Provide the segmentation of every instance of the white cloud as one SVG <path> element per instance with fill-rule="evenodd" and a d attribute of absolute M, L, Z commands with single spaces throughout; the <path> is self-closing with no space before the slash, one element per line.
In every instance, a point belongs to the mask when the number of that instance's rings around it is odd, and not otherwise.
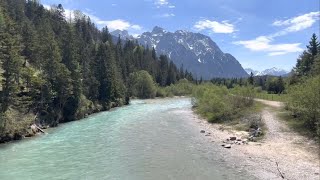
<path fill-rule="evenodd" d="M 234 42 L 234 44 L 239 45 L 243 45 L 244 47 L 253 51 L 257 51 L 268 52 L 268 55 L 271 56 L 282 55 L 290 53 L 299 52 L 303 51 L 303 49 L 299 47 L 300 45 L 300 43 L 285 44 L 272 44 L 273 39 L 269 37 L 265 36 L 260 36 L 252 40 L 240 41 Z"/>
<path fill-rule="evenodd" d="M 201 20 L 197 22 L 196 23 L 194 26 L 195 29 L 199 30 L 203 30 L 208 29 L 215 33 L 233 33 L 235 30 L 234 25 L 229 23 L 227 22 L 229 21 L 216 22 L 218 21 L 211 21 L 207 19 L 203 20 Z"/>
<path fill-rule="evenodd" d="M 64 9 L 64 15 L 67 20 L 70 20 L 70 17 L 72 21 L 74 19 L 74 15 L 73 10 L 69 9 Z M 45 4 L 43 4 L 43 7 L 48 10 L 50 10 L 52 6 Z"/>
<path fill-rule="evenodd" d="M 138 25 L 131 25 L 131 28 L 135 30 L 142 30 L 142 27 Z"/>
<path fill-rule="evenodd" d="M 173 17 L 176 15 L 172 13 L 166 13 L 159 16 L 160 17 L 166 18 Z"/>
<path fill-rule="evenodd" d="M 122 30 L 126 30 L 130 28 L 131 27 L 132 27 L 130 23 L 124 20 L 120 19 L 115 19 L 117 20 L 105 21 L 100 21 L 99 24 L 101 25 L 105 25 L 109 28 L 108 29 L 112 31 L 113 30 L 118 30 L 116 29 Z"/>
<path fill-rule="evenodd" d="M 100 27 L 102 27 L 107 26 L 110 31 L 117 30 L 117 29 L 122 30 L 131 30 L 138 31 L 142 30 L 142 27 L 140 25 L 134 24 L 131 23 L 125 20 L 120 19 L 112 20 L 106 21 L 108 20 L 103 20 L 100 18 L 92 14 L 91 15 L 92 10 L 87 9 L 85 10 L 90 11 L 90 13 L 86 12 L 84 12 L 85 15 L 90 17 L 90 18 L 94 23 Z M 74 15 L 73 10 L 69 9 L 63 9 L 65 10 L 64 14 L 67 20 L 71 18 L 72 19 L 74 19 Z M 51 6 L 44 4 L 43 7 L 49 10 L 51 9 Z"/>
<path fill-rule="evenodd" d="M 273 26 L 284 27 L 284 29 L 280 31 L 274 33 L 267 36 L 260 36 L 252 40 L 238 41 L 232 43 L 239 45 L 243 45 L 244 47 L 253 51 L 257 51 L 268 52 L 268 55 L 271 56 L 284 55 L 290 53 L 300 52 L 304 50 L 300 47 L 301 43 L 295 43 L 287 44 L 289 43 L 277 44 L 271 44 L 275 37 L 287 35 L 288 33 L 301 31 L 310 27 L 316 23 L 320 18 L 320 12 L 312 12 L 298 16 L 285 20 L 277 20 L 272 23 Z"/>
<path fill-rule="evenodd" d="M 161 6 L 165 6 L 169 5 L 169 4 L 168 0 L 156 0 L 155 3 L 156 5 Z"/>
<path fill-rule="evenodd" d="M 88 15 L 97 25 L 102 26 L 107 26 L 110 31 L 117 30 L 126 30 L 131 29 L 136 30 L 140 30 L 143 28 L 140 26 L 135 24 L 131 24 L 131 23 L 125 20 L 119 19 L 107 21 L 106 20 L 102 20 L 99 18 L 93 15 Z"/>
<path fill-rule="evenodd" d="M 112 4 L 110 5 L 112 6 L 116 6 L 118 5 L 114 3 Z"/>
<path fill-rule="evenodd" d="M 175 6 L 171 4 L 168 0 L 154 0 L 154 3 L 158 9 L 159 8 L 164 7 L 172 9 L 173 8 L 175 8 Z"/>
<path fill-rule="evenodd" d="M 320 13 L 319 11 L 317 12 L 312 12 L 298 16 L 285 20 L 277 20 L 273 22 L 272 26 L 286 27 L 281 34 L 285 34 L 285 32 L 295 32 L 303 30 L 308 28 L 312 26 L 316 21 L 320 19 Z"/>

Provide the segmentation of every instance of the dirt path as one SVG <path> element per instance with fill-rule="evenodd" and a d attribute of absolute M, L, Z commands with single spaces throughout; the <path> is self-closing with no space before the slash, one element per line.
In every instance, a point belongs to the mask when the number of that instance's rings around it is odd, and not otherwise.
<path fill-rule="evenodd" d="M 282 179 L 279 172 L 280 170 L 284 175 L 285 179 L 296 180 L 312 179 L 316 180 L 320 179 L 319 145 L 312 140 L 310 140 L 294 132 L 282 121 L 277 117 L 277 109 L 282 108 L 284 103 L 271 101 L 257 99 L 256 101 L 262 102 L 267 105 L 262 111 L 262 118 L 268 130 L 264 139 L 260 142 L 250 142 L 249 145 L 233 145 L 229 151 L 230 155 L 236 160 L 234 163 L 240 163 L 247 171 L 251 172 L 259 179 Z M 221 129 L 226 129 L 220 125 L 214 124 L 209 124 L 204 121 L 198 121 L 201 127 L 212 133 L 213 135 L 210 140 L 221 142 L 231 136 L 242 137 L 246 135 L 246 132 L 239 132 L 231 130 L 226 131 L 221 131 Z M 276 162 L 279 163 L 279 169 L 277 169 Z"/>

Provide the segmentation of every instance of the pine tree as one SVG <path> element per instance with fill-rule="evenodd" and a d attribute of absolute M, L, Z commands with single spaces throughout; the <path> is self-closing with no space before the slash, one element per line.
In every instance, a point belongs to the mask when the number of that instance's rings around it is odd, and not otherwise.
<path fill-rule="evenodd" d="M 278 77 L 276 91 L 276 93 L 281 94 L 284 90 L 285 88 L 283 79 L 280 75 L 280 77 Z"/>
<path fill-rule="evenodd" d="M 309 53 L 313 56 L 316 56 L 319 52 L 318 53 L 320 46 L 320 42 L 319 44 L 318 39 L 315 33 L 313 33 L 313 34 L 310 41 L 309 40 L 309 45 L 307 45 L 308 53 Z"/>
<path fill-rule="evenodd" d="M 1 111 L 4 112 L 8 109 L 10 105 L 14 104 L 16 94 L 18 91 L 18 87 L 21 69 L 23 62 L 23 57 L 20 55 L 22 50 L 21 44 L 20 40 L 21 40 L 15 29 L 15 25 L 9 18 L 4 15 L 0 8 L 0 58 L 1 66 L 3 70 L 3 78 L 2 87 L 3 91 L 1 99 L 1 105 L 2 103 Z"/>
<path fill-rule="evenodd" d="M 249 79 L 248 80 L 248 81 L 250 85 L 254 85 L 254 76 L 252 72 L 251 71 Z"/>

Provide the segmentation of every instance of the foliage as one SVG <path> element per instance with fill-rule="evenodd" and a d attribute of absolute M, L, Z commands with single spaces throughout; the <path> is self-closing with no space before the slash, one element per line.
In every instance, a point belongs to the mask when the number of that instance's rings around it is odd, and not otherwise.
<path fill-rule="evenodd" d="M 150 74 L 146 71 L 142 70 L 142 71 L 135 72 L 131 74 L 130 73 L 129 82 L 129 88 L 131 96 L 132 96 L 145 99 L 148 98 L 154 98 L 156 94 L 156 86 Z"/>
<path fill-rule="evenodd" d="M 292 86 L 289 90 L 288 107 L 291 111 L 299 120 L 304 122 L 306 126 L 314 132 L 316 132 L 319 137 L 320 135 L 320 92 L 320 76 L 316 76 L 306 80 L 305 82 Z"/>
<path fill-rule="evenodd" d="M 241 116 L 243 111 L 247 108 L 253 106 L 253 99 L 254 95 L 253 91 L 254 91 L 252 87 L 242 87 L 238 86 L 229 92 L 227 88 L 223 86 L 218 86 L 210 84 L 203 84 L 196 87 L 192 95 L 194 99 L 193 101 L 193 105 L 198 113 L 205 117 L 211 122 L 218 122 L 232 120 Z"/>
<path fill-rule="evenodd" d="M 194 87 L 194 84 L 193 84 L 186 79 L 181 79 L 180 81 L 175 84 L 173 84 L 165 88 L 166 94 L 173 96 L 180 96 L 191 95 Z"/>

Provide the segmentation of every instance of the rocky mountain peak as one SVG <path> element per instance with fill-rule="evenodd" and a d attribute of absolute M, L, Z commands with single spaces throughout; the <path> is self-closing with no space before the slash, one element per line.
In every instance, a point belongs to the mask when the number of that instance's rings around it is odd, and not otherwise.
<path fill-rule="evenodd" d="M 162 28 L 158 26 L 155 26 L 152 31 L 151 33 L 154 34 L 159 34 L 167 32 Z"/>
<path fill-rule="evenodd" d="M 120 34 L 120 38 L 123 39 L 134 39 L 133 36 L 129 35 L 128 31 L 126 30 L 116 30 L 111 32 L 110 33 L 110 34 L 116 37 L 118 37 Z"/>
<path fill-rule="evenodd" d="M 239 62 L 230 54 L 222 52 L 216 43 L 208 36 L 198 33 L 182 30 L 178 30 L 174 32 L 169 32 L 158 26 L 155 26 L 151 32 L 145 32 L 136 38 L 141 45 L 145 46 L 154 47 L 158 55 L 167 55 L 178 67 L 182 66 L 189 71 L 193 73 L 194 76 L 198 78 L 209 79 L 217 77 L 231 78 L 234 77 L 247 77 L 248 75 Z M 120 35 L 122 39 L 126 39 L 129 34 L 125 31 L 112 32 L 112 34 Z"/>
<path fill-rule="evenodd" d="M 248 76 L 241 66 L 241 65 L 231 54 L 223 53 L 215 42 L 209 37 L 205 35 L 199 33 L 195 33 L 183 30 L 178 30 L 174 32 L 169 32 L 158 26 L 157 26 L 150 32 L 146 32 L 141 35 L 138 39 L 139 43 L 145 46 L 154 47 L 158 55 L 163 54 L 168 56 L 178 67 L 183 65 L 183 66 L 194 74 L 194 76 L 201 77 L 205 79 L 210 79 L 216 77 L 244 77 Z"/>

